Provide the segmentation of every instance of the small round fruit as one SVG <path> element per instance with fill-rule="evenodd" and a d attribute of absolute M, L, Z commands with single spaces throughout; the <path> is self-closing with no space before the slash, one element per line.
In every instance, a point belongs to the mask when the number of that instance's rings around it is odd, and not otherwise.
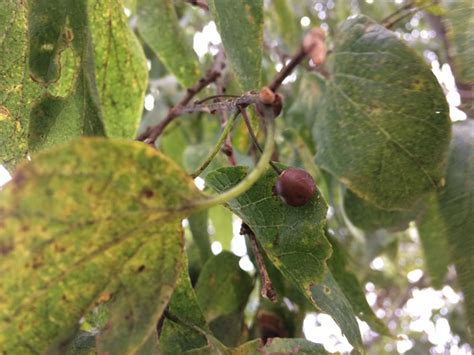
<path fill-rule="evenodd" d="M 277 179 L 275 186 L 275 191 L 278 196 L 283 199 L 284 202 L 291 206 L 297 207 L 305 205 L 315 194 L 316 190 L 315 182 L 309 173 L 302 169 L 296 168 L 288 168 L 281 173 Z"/>
<path fill-rule="evenodd" d="M 269 105 L 273 104 L 273 103 L 275 100 L 275 94 L 269 87 L 265 86 L 260 90 L 259 97 L 260 101 L 264 104 Z"/>

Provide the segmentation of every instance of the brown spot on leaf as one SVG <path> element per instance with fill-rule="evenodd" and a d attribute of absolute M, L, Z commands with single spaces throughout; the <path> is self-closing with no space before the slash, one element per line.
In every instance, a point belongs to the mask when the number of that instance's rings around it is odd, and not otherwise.
<path fill-rule="evenodd" d="M 145 269 L 145 265 L 140 265 L 137 270 L 137 272 L 141 272 L 140 273 L 144 271 Z"/>
<path fill-rule="evenodd" d="M 145 196 L 146 198 L 150 198 L 154 196 L 154 192 L 151 189 L 147 188 L 143 188 L 141 192 L 141 195 Z"/>
<path fill-rule="evenodd" d="M 11 115 L 8 109 L 4 106 L 0 106 L 0 121 L 5 118 L 9 117 Z"/>
<path fill-rule="evenodd" d="M 13 177 L 12 179 L 15 189 L 21 189 L 24 185 L 26 181 L 26 177 L 25 173 L 21 170 L 19 170 Z"/>
<path fill-rule="evenodd" d="M 34 257 L 32 260 L 31 266 L 33 269 L 37 269 L 43 265 L 43 261 L 42 259 L 38 257 Z"/>
<path fill-rule="evenodd" d="M 99 296 L 96 302 L 96 304 L 98 304 L 106 302 L 110 300 L 112 296 L 112 294 L 108 292 L 102 292 Z"/>
<path fill-rule="evenodd" d="M 60 253 L 62 253 L 67 249 L 63 246 L 61 246 L 57 244 L 53 244 L 55 245 L 53 247 L 55 252 Z"/>
<path fill-rule="evenodd" d="M 0 255 L 4 256 L 5 255 L 9 254 L 13 249 L 13 244 L 0 244 Z"/>

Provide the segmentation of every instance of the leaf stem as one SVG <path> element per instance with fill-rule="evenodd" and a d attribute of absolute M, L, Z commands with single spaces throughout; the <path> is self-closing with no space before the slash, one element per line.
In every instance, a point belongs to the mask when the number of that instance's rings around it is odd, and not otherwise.
<path fill-rule="evenodd" d="M 201 174 L 209 165 L 220 150 L 232 128 L 240 112 L 238 110 L 231 119 L 232 120 L 228 120 L 216 144 L 205 160 L 191 175 L 192 178 L 195 178 Z"/>
<path fill-rule="evenodd" d="M 384 24 L 389 22 L 390 19 L 405 11 L 410 9 L 414 6 L 414 2 L 412 1 L 410 1 L 410 2 L 396 10 L 396 11 L 392 13 L 383 19 L 380 23 Z"/>
<path fill-rule="evenodd" d="M 407 17 L 413 15 L 417 12 L 421 11 L 425 9 L 435 5 L 435 3 L 430 3 L 422 6 L 410 8 L 405 13 L 391 21 L 385 22 L 383 23 L 385 28 L 387 29 L 391 29 L 394 25 Z"/>
<path fill-rule="evenodd" d="M 239 108 L 240 112 L 241 112 L 244 119 L 245 124 L 250 135 L 254 145 L 260 152 L 261 153 L 263 153 L 263 150 L 258 141 L 254 131 L 251 125 L 247 112 L 245 108 Z M 269 163 L 276 173 L 279 175 L 281 174 L 282 170 L 277 167 L 271 160 Z"/>
<path fill-rule="evenodd" d="M 273 112 L 271 107 L 265 109 L 264 115 L 264 119 L 266 119 L 268 126 L 265 147 L 259 161 L 255 167 L 240 183 L 226 191 L 214 197 L 196 203 L 195 207 L 204 208 L 209 208 L 215 205 L 223 204 L 235 198 L 249 190 L 254 184 L 266 171 L 272 155 L 274 147 L 275 131 L 276 132 Z"/>

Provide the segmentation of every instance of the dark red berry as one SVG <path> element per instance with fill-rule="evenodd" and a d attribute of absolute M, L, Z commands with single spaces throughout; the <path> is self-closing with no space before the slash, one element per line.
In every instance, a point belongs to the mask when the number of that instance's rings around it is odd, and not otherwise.
<path fill-rule="evenodd" d="M 282 110 L 282 96 L 278 94 L 275 94 L 275 99 L 272 105 L 274 116 L 275 117 L 279 116 Z"/>
<path fill-rule="evenodd" d="M 304 170 L 297 168 L 288 168 L 281 173 L 277 179 L 275 186 L 275 193 L 285 201 L 288 205 L 296 207 L 306 204 L 314 195 L 316 191 L 316 186 L 314 181 L 310 174 Z"/>

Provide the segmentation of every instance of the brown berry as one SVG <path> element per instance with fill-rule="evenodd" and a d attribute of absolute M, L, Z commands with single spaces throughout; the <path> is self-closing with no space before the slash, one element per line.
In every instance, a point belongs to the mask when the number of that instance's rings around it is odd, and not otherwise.
<path fill-rule="evenodd" d="M 259 97 L 260 101 L 265 104 L 270 105 L 275 101 L 275 94 L 269 87 L 265 86 L 260 90 Z"/>
<path fill-rule="evenodd" d="M 257 101 L 256 108 L 257 111 L 260 116 L 264 116 L 264 112 L 266 106 L 267 108 L 271 106 L 273 113 L 273 117 L 275 118 L 280 115 L 283 105 L 283 99 L 281 95 L 272 92 L 273 96 L 272 98 L 272 102 L 270 104 L 266 104 L 261 98 L 258 102 Z M 262 97 L 262 94 L 263 90 L 262 90 L 259 96 Z"/>
<path fill-rule="evenodd" d="M 275 94 L 275 98 L 272 105 L 273 112 L 275 117 L 279 116 L 282 110 L 283 100 L 281 95 L 277 94 Z"/>
<path fill-rule="evenodd" d="M 323 30 L 319 27 L 315 27 L 308 32 L 305 36 L 303 40 L 303 47 L 307 54 L 308 53 L 315 65 L 320 65 L 324 63 L 326 57 L 327 51 L 325 40 L 325 34 Z"/>
<path fill-rule="evenodd" d="M 296 168 L 288 168 L 281 173 L 277 179 L 275 186 L 275 193 L 288 205 L 296 207 L 305 205 L 315 194 L 316 190 L 315 182 L 309 173 L 302 169 Z"/>

